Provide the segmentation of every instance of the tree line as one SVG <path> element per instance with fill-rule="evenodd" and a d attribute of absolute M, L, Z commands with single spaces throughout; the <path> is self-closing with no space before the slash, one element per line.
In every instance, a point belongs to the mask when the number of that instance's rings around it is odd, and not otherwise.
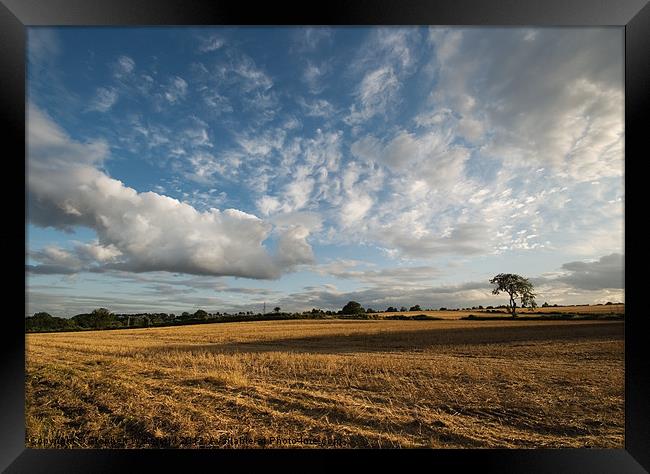
<path fill-rule="evenodd" d="M 180 324 L 190 324 L 220 320 L 228 320 L 250 318 L 264 315 L 254 313 L 250 311 L 233 314 L 219 312 L 209 313 L 201 308 L 193 313 L 183 312 L 179 314 L 162 312 L 158 313 L 121 314 L 112 312 L 105 308 L 98 308 L 89 313 L 78 314 L 69 318 L 57 317 L 45 312 L 39 312 L 25 318 L 25 327 L 27 332 L 66 331 L 105 329 L 139 328 L 155 326 L 162 326 Z M 286 314 L 278 311 L 267 316 L 281 317 Z"/>

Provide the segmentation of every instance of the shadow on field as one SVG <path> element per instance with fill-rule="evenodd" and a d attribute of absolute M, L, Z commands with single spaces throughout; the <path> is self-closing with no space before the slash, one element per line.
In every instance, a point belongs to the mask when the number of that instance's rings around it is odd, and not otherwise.
<path fill-rule="evenodd" d="M 407 331 L 390 331 L 386 330 L 374 333 L 352 332 L 348 334 L 327 335 L 224 343 L 185 345 L 177 345 L 148 348 L 145 352 L 165 351 L 234 353 L 279 352 L 332 353 L 364 352 L 421 351 L 429 347 L 444 346 L 487 344 L 500 344 L 504 343 L 567 340 L 624 339 L 624 322 L 602 322 L 590 324 L 576 324 L 565 322 L 556 324 L 511 326 L 505 327 L 485 327 L 475 326 L 464 328 L 431 328 Z"/>

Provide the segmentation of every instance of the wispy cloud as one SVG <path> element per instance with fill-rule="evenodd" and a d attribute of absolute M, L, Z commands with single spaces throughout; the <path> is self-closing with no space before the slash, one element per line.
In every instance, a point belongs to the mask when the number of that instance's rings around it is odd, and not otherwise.
<path fill-rule="evenodd" d="M 113 71 L 114 77 L 120 79 L 125 77 L 131 74 L 134 70 L 136 66 L 135 61 L 131 57 L 124 55 L 118 57 L 113 66 Z"/>
<path fill-rule="evenodd" d="M 400 83 L 393 69 L 389 67 L 381 67 L 377 69 L 369 72 L 365 75 L 356 92 L 358 102 L 354 104 L 350 107 L 350 112 L 346 119 L 346 123 L 353 125 L 362 123 L 377 115 L 384 115 L 388 111 L 388 107 L 396 104 L 397 96 L 400 87 Z"/>
<path fill-rule="evenodd" d="M 169 79 L 168 85 L 166 89 L 163 94 L 164 98 L 170 103 L 173 104 L 178 102 L 186 96 L 188 88 L 188 83 L 182 78 L 178 76 Z"/>
<path fill-rule="evenodd" d="M 216 34 L 212 34 L 201 38 L 199 47 L 199 51 L 205 53 L 216 51 L 224 47 L 226 43 L 224 38 L 220 35 Z"/>
<path fill-rule="evenodd" d="M 315 52 L 319 46 L 328 41 L 330 41 L 333 35 L 333 29 L 326 27 L 312 27 L 310 28 L 306 28 L 296 29 L 293 35 L 294 39 L 294 50 L 298 52 Z"/>
<path fill-rule="evenodd" d="M 118 99 L 119 95 L 116 89 L 112 88 L 107 88 L 101 87 L 97 89 L 95 97 L 89 106 L 89 110 L 93 110 L 101 112 L 106 112 L 111 109 Z"/>

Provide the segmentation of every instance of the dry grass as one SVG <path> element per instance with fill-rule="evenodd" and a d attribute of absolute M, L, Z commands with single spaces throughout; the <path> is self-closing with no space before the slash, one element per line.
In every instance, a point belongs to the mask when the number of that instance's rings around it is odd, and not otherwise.
<path fill-rule="evenodd" d="M 240 323 L 110 331 L 27 335 L 27 447 L 90 447 L 97 448 L 166 447 L 259 447 L 258 440 L 274 437 L 327 440 L 343 447 L 594 447 L 623 448 L 624 427 L 624 359 L 623 322 L 479 321 L 314 321 L 308 320 Z M 269 446 L 314 446 L 303 444 L 277 444 Z"/>

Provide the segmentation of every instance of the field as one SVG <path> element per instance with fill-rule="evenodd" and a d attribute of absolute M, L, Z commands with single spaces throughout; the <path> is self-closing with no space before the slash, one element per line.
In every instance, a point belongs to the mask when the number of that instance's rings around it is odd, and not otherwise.
<path fill-rule="evenodd" d="M 624 448 L 624 337 L 622 321 L 384 321 L 304 320 L 232 323 L 158 328 L 26 335 L 26 445 L 32 448 L 259 447 L 386 447 L 481 448 L 585 447 Z"/>

